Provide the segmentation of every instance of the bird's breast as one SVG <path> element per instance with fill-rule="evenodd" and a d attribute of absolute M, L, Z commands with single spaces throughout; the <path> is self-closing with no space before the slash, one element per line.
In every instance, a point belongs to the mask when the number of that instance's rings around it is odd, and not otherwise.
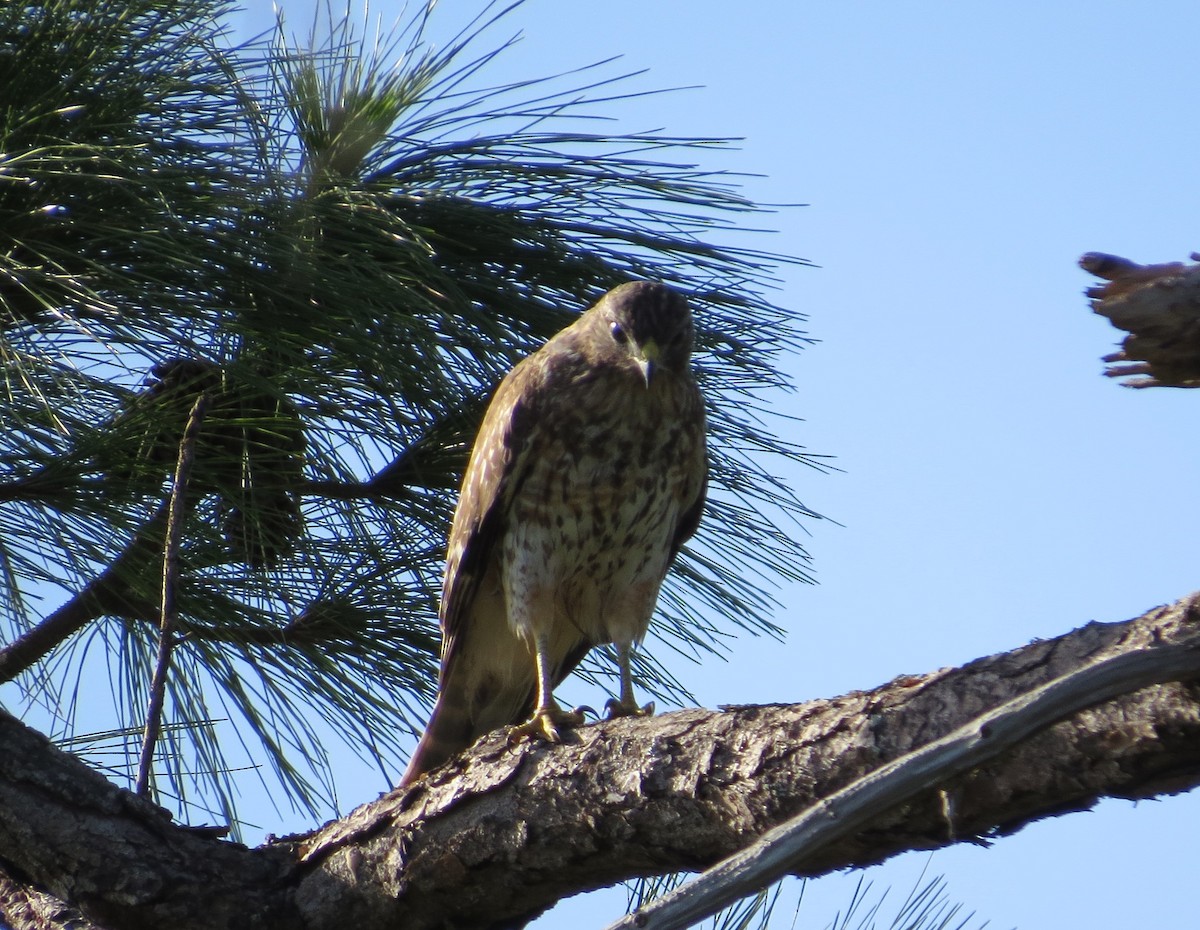
<path fill-rule="evenodd" d="M 585 404 L 563 404 L 558 416 L 545 418 L 523 454 L 528 456 L 524 477 L 510 505 L 503 546 L 505 590 L 510 622 L 519 631 L 556 623 L 572 626 L 591 642 L 641 639 L 670 560 L 672 535 L 693 488 L 696 444 L 703 444 L 703 432 L 687 425 L 692 419 L 672 415 L 643 387 L 626 398 L 614 389 L 600 411 Z"/>

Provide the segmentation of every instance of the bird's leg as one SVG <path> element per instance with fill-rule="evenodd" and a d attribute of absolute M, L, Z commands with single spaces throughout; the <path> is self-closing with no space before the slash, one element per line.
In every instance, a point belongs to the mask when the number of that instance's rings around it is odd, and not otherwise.
<path fill-rule="evenodd" d="M 548 645 L 546 636 L 538 636 L 535 640 L 535 656 L 538 698 L 534 712 L 530 719 L 524 723 L 511 727 L 508 734 L 509 743 L 513 744 L 526 737 L 541 739 L 557 744 L 563 740 L 559 727 L 574 728 L 586 721 L 585 708 L 576 708 L 570 711 L 562 709 L 553 698 L 551 675 L 547 659 Z"/>
<path fill-rule="evenodd" d="M 617 651 L 621 685 L 620 699 L 610 699 L 605 703 L 608 719 L 626 716 L 640 717 L 653 715 L 655 706 L 652 702 L 639 706 L 634 697 L 630 665 L 631 643 L 617 643 L 616 647 Z"/>

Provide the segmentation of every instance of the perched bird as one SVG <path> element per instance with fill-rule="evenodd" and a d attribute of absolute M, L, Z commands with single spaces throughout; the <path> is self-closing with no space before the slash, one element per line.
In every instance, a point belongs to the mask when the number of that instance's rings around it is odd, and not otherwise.
<path fill-rule="evenodd" d="M 473 447 L 450 532 L 440 611 L 442 642 L 438 697 L 429 724 L 399 784 L 407 785 L 493 729 L 514 724 L 514 739 L 527 735 L 558 742 L 560 728 L 582 724 L 582 712 L 560 709 L 552 691 L 595 645 L 614 643 L 620 667 L 620 698 L 608 701 L 609 716 L 650 714 L 654 705 L 639 706 L 633 697 L 630 651 L 646 632 L 664 576 L 683 543 L 695 532 L 701 518 L 707 482 L 704 404 L 690 367 L 694 329 L 686 299 L 661 283 L 635 282 L 617 287 L 507 374 L 492 399 Z"/>

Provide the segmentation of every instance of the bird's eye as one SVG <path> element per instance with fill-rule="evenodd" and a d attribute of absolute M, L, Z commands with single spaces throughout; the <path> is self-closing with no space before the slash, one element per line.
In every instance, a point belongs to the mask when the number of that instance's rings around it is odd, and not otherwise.
<path fill-rule="evenodd" d="M 611 325 L 611 334 L 613 339 L 619 344 L 624 344 L 627 340 L 627 335 L 623 327 L 618 322 L 613 322 Z"/>

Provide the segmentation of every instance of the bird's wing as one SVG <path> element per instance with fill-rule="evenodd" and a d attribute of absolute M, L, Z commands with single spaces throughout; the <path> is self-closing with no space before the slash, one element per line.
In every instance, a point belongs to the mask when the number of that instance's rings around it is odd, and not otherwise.
<path fill-rule="evenodd" d="M 696 440 L 693 450 L 694 459 L 692 469 L 693 481 L 689 489 L 690 494 L 680 512 L 671 541 L 671 553 L 668 565 L 673 562 L 682 546 L 694 535 L 700 525 L 706 499 L 708 480 L 708 461 L 705 438 L 706 434 L 703 401 L 697 389 L 695 395 L 695 404 L 700 413 L 696 428 Z"/>
<path fill-rule="evenodd" d="M 677 555 L 681 548 L 696 532 L 700 524 L 706 499 L 708 476 L 707 462 L 705 460 L 696 496 L 690 505 L 681 512 L 671 543 L 671 562 Z"/>
<path fill-rule="evenodd" d="M 469 460 L 448 540 L 447 557 L 439 615 L 443 633 L 440 680 L 444 681 L 472 602 L 486 573 L 494 550 L 502 538 L 509 504 L 522 479 L 527 459 L 524 454 L 530 443 L 537 419 L 530 405 L 536 402 L 537 388 L 546 373 L 530 356 L 511 371 L 500 384 L 485 414 Z"/>

